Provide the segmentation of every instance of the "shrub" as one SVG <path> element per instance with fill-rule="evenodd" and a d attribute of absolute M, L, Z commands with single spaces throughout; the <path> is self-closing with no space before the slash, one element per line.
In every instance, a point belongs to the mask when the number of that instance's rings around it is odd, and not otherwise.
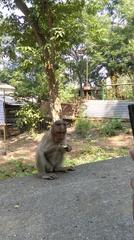
<path fill-rule="evenodd" d="M 59 92 L 60 94 L 60 98 L 62 102 L 62 103 L 66 103 L 73 102 L 76 98 L 76 94 L 77 96 L 76 91 L 74 88 L 75 87 L 69 86 L 65 86 L 67 87 L 63 86 L 63 88 L 61 88 Z"/>
<path fill-rule="evenodd" d="M 30 130 L 34 130 L 36 129 L 38 124 L 43 121 L 43 117 L 41 112 L 38 107 L 38 106 L 31 104 L 27 104 L 23 106 L 22 107 L 19 112 L 17 112 L 18 119 L 17 121 L 17 125 L 21 128 L 25 127 L 25 125 L 30 132 Z"/>
<path fill-rule="evenodd" d="M 83 137 L 88 135 L 90 130 L 91 130 L 92 126 L 91 122 L 89 120 L 85 118 L 78 118 L 76 121 L 75 129 L 77 134 L 79 134 Z"/>
<path fill-rule="evenodd" d="M 108 136 L 113 136 L 115 135 L 117 130 L 119 130 L 123 129 L 123 125 L 121 120 L 119 119 L 112 119 L 110 120 L 109 120 L 106 122 L 102 124 L 100 131 L 103 135 Z"/>

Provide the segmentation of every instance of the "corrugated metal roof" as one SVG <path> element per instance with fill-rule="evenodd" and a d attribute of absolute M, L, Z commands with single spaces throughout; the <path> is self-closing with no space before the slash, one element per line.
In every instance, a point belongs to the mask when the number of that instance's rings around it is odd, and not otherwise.
<path fill-rule="evenodd" d="M 5 103 L 11 105 L 23 105 L 21 104 L 16 101 L 15 100 L 14 98 L 10 96 L 7 96 L 3 97 L 5 96 L 0 96 L 0 101 L 4 102 L 4 97 L 5 99 Z"/>
<path fill-rule="evenodd" d="M 8 84 L 0 82 L 0 94 L 3 95 L 6 93 L 9 93 L 7 94 L 12 93 L 15 91 L 15 88 L 12 86 Z"/>

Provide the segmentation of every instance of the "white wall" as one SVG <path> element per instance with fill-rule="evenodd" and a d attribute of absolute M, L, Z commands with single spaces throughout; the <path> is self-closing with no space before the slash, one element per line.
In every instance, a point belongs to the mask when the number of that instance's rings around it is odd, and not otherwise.
<path fill-rule="evenodd" d="M 6 124 L 5 123 L 4 110 L 3 101 L 0 101 L 0 125 Z"/>

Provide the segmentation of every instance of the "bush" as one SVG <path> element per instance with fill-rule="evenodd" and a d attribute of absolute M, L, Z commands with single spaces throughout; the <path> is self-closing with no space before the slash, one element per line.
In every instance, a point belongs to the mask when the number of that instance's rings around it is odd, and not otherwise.
<path fill-rule="evenodd" d="M 75 91 L 74 87 L 70 86 L 65 86 L 67 87 L 63 86 L 64 87 L 60 89 L 60 98 L 63 103 L 68 103 L 74 101 L 76 98 L 77 93 L 76 95 L 76 89 Z"/>
<path fill-rule="evenodd" d="M 77 134 L 79 134 L 83 137 L 87 136 L 89 133 L 92 127 L 92 124 L 91 123 L 88 119 L 84 118 L 78 118 L 76 121 L 75 129 Z"/>
<path fill-rule="evenodd" d="M 29 131 L 31 130 L 35 130 L 37 128 L 38 124 L 42 122 L 43 121 L 43 117 L 41 112 L 38 107 L 38 106 L 31 104 L 27 104 L 23 106 L 22 107 L 19 112 L 17 112 L 18 119 L 17 121 L 17 125 L 21 128 L 26 127 Z"/>
<path fill-rule="evenodd" d="M 116 131 L 118 130 L 122 130 L 123 129 L 123 125 L 121 120 L 119 119 L 111 119 L 104 123 L 103 124 L 101 127 L 100 131 L 103 135 L 108 136 L 112 136 L 116 135 Z"/>

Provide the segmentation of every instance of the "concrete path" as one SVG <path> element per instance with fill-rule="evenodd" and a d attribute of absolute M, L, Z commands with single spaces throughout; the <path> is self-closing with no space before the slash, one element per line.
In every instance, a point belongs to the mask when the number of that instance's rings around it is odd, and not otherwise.
<path fill-rule="evenodd" d="M 106 161 L 99 162 L 86 165 L 80 166 L 73 172 L 66 174 L 60 174 L 58 179 L 54 181 L 46 181 L 38 179 L 35 176 L 6 180 L 0 182 L 0 240 L 134 240 L 134 224 L 132 219 L 131 198 L 132 192 L 129 183 L 131 177 L 134 176 L 134 162 L 129 158 L 119 158 Z"/>

